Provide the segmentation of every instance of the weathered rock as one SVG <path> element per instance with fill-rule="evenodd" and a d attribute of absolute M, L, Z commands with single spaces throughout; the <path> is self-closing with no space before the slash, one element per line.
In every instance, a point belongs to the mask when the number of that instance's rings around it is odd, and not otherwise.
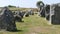
<path fill-rule="evenodd" d="M 60 4 L 52 4 L 54 5 L 50 5 L 50 10 L 49 8 L 46 12 L 46 16 L 48 16 L 48 18 L 45 18 L 49 20 L 51 24 L 60 24 Z"/>
<path fill-rule="evenodd" d="M 15 21 L 21 22 L 23 17 L 23 13 L 19 11 L 16 11 L 14 15 L 15 17 Z"/>
<path fill-rule="evenodd" d="M 34 15 L 34 12 L 32 10 L 28 10 L 29 15 Z"/>
<path fill-rule="evenodd" d="M 42 17 L 45 17 L 45 8 L 43 8 L 42 11 L 41 10 L 39 15 Z"/>
<path fill-rule="evenodd" d="M 6 7 L 4 7 L 0 12 L 0 29 L 8 30 L 9 31 L 13 31 L 17 30 L 16 25 L 14 19 L 13 13 Z"/>
<path fill-rule="evenodd" d="M 22 12 L 22 13 L 23 18 L 26 12 Z"/>
<path fill-rule="evenodd" d="M 46 20 L 49 20 L 50 14 L 50 5 L 46 5 L 45 8 L 45 14 Z"/>
<path fill-rule="evenodd" d="M 60 24 L 60 7 L 59 4 L 58 5 L 55 5 L 55 7 L 53 7 L 54 9 L 53 9 L 53 12 L 51 8 L 51 11 L 52 11 L 50 15 L 52 16 L 50 17 L 51 20 L 50 20 L 52 24 Z M 51 7 L 52 8 L 52 7 Z"/>
<path fill-rule="evenodd" d="M 39 10 L 39 16 L 44 17 L 45 17 L 45 6 L 44 8 L 45 4 L 41 1 L 40 1 L 38 2 L 37 3 L 37 7 L 39 8 L 38 12 Z"/>
<path fill-rule="evenodd" d="M 29 12 L 26 12 L 25 15 L 25 17 L 29 17 Z"/>

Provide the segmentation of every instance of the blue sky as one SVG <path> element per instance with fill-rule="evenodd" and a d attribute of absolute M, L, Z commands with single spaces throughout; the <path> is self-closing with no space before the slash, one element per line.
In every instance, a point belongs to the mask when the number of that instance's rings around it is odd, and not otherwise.
<path fill-rule="evenodd" d="M 0 0 L 0 7 L 11 5 L 22 7 L 33 8 L 37 7 L 36 6 L 37 1 L 41 1 L 39 0 Z M 52 4 L 59 3 L 60 1 L 60 0 L 40 0 L 42 1 L 46 4 Z"/>

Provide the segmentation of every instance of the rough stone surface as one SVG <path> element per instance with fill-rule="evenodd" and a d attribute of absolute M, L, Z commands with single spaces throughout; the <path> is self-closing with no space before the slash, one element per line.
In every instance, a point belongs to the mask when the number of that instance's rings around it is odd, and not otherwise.
<path fill-rule="evenodd" d="M 29 12 L 26 12 L 25 15 L 25 17 L 29 17 Z"/>
<path fill-rule="evenodd" d="M 60 6 L 56 5 L 54 9 L 54 14 L 51 16 L 52 20 L 51 19 L 52 24 L 60 24 Z"/>
<path fill-rule="evenodd" d="M 4 7 L 0 12 L 0 29 L 9 30 L 7 31 L 12 31 L 17 30 L 16 27 L 16 25 L 14 19 L 13 13 L 6 7 Z"/>
<path fill-rule="evenodd" d="M 40 12 L 39 13 L 41 14 L 38 14 L 42 17 L 45 17 L 45 8 L 44 6 L 42 10 L 42 7 Z"/>
<path fill-rule="evenodd" d="M 50 5 L 46 5 L 45 8 L 45 14 L 46 20 L 49 20 L 50 16 Z"/>
<path fill-rule="evenodd" d="M 15 11 L 17 12 L 14 12 L 15 21 L 21 22 L 24 15 L 25 14 L 19 11 Z"/>
<path fill-rule="evenodd" d="M 59 4 L 52 4 L 54 5 L 50 5 L 50 9 L 45 8 L 48 10 L 45 11 L 45 15 L 46 19 L 50 21 L 52 25 L 53 24 L 60 24 L 60 8 Z"/>
<path fill-rule="evenodd" d="M 34 12 L 31 10 L 28 11 L 29 15 L 34 15 Z"/>

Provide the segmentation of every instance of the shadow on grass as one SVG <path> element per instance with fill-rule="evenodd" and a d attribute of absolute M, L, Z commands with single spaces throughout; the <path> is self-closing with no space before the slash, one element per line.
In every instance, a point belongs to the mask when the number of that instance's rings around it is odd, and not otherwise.
<path fill-rule="evenodd" d="M 52 23 L 52 25 L 60 25 L 60 23 Z"/>
<path fill-rule="evenodd" d="M 23 30 L 11 30 L 8 32 L 23 32 Z"/>
<path fill-rule="evenodd" d="M 23 22 L 25 21 L 21 21 L 19 22 Z"/>
<path fill-rule="evenodd" d="M 15 21 L 18 22 L 25 22 L 23 21 Z"/>

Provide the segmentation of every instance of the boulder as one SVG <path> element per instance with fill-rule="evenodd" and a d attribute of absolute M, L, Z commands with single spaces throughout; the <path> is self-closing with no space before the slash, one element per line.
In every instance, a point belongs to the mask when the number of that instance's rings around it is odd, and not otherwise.
<path fill-rule="evenodd" d="M 13 13 L 6 7 L 4 7 L 0 12 L 0 29 L 2 30 L 3 29 L 9 31 L 13 31 L 17 30 L 15 22 Z"/>

